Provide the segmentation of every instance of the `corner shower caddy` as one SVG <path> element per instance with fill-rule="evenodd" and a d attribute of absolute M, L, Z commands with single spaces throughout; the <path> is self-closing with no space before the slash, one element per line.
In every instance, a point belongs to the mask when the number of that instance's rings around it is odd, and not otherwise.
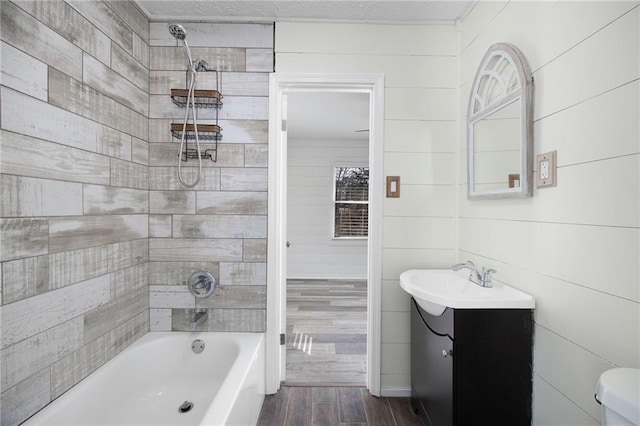
<path fill-rule="evenodd" d="M 221 74 L 216 70 L 212 70 L 206 69 L 197 72 L 211 72 L 215 73 L 216 88 L 213 90 L 194 90 L 194 100 L 196 108 L 211 108 L 215 109 L 215 124 L 198 124 L 197 127 L 199 140 L 208 142 L 211 141 L 215 142 L 214 147 L 201 151 L 200 155 L 201 159 L 209 159 L 215 163 L 217 160 L 217 155 L 218 141 L 222 139 L 221 128 L 219 125 L 219 111 L 223 104 L 222 100 L 223 96 L 220 91 L 221 87 Z M 189 159 L 198 159 L 198 150 L 193 148 L 188 148 L 188 141 L 193 141 L 196 139 L 194 123 L 186 125 L 184 138 L 185 140 L 185 151 L 181 153 L 181 159 L 185 162 Z M 189 89 L 171 89 L 171 98 L 173 103 L 182 108 L 186 108 Z M 178 140 L 182 139 L 183 123 L 171 123 L 170 128 L 172 136 Z M 186 75 L 186 85 L 188 86 L 189 73 L 187 70 Z"/>

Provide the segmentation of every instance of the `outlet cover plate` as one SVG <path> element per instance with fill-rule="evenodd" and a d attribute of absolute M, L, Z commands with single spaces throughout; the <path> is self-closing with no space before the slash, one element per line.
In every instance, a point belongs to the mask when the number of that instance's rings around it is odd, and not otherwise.
<path fill-rule="evenodd" d="M 550 187 L 555 187 L 557 183 L 557 167 L 556 165 L 557 152 L 556 150 L 538 155 L 536 163 L 537 167 L 537 188 Z"/>

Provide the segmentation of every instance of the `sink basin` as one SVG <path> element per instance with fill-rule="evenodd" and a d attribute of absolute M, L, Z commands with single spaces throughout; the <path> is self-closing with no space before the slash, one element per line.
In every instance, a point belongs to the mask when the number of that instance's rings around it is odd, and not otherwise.
<path fill-rule="evenodd" d="M 430 314 L 438 316 L 442 314 L 447 307 L 459 309 L 534 309 L 536 300 L 532 296 L 494 280 L 492 282 L 492 287 L 486 288 L 473 283 L 468 280 L 469 272 L 465 270 L 457 271 L 446 269 L 420 269 L 404 271 L 400 276 L 400 286 L 408 293 L 413 296 L 418 304 Z"/>

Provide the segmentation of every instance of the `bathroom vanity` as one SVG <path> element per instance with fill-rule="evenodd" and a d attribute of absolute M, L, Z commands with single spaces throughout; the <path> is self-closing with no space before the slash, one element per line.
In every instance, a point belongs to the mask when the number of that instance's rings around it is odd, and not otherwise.
<path fill-rule="evenodd" d="M 441 315 L 433 315 L 420 307 L 412 296 L 411 303 L 411 362 L 412 406 L 428 426 L 477 425 L 529 426 L 531 422 L 532 384 L 532 347 L 533 309 L 460 309 L 447 307 Z"/>

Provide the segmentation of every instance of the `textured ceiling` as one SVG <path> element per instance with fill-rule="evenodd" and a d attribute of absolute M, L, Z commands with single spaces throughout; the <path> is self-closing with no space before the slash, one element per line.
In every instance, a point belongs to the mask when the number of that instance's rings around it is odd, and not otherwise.
<path fill-rule="evenodd" d="M 289 138 L 312 139 L 348 140 L 353 139 L 366 140 L 369 136 L 369 106 L 369 95 L 364 93 L 310 92 L 288 94 L 288 106 L 287 129 Z"/>
<path fill-rule="evenodd" d="M 151 20 L 179 19 L 184 20 L 273 22 L 287 21 L 310 22 L 316 21 L 327 22 L 357 22 L 403 24 L 415 24 L 436 23 L 451 24 L 466 14 L 476 1 L 448 0 L 418 0 L 412 1 L 390 0 L 287 0 L 281 1 L 265 0 L 134 0 Z"/>

